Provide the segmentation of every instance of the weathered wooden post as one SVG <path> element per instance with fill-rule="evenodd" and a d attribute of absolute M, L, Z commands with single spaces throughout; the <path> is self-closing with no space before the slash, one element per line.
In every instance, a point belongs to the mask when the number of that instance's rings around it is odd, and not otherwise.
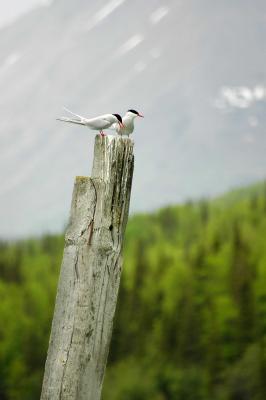
<path fill-rule="evenodd" d="M 124 233 L 127 222 L 134 162 L 133 149 L 133 143 L 131 139 L 109 136 L 101 138 L 98 134 L 95 140 L 94 159 L 92 173 L 92 177 L 77 177 L 74 188 L 71 209 L 70 221 L 65 238 L 65 246 L 59 281 L 47 359 L 46 363 L 41 396 L 41 400 L 99 400 L 101 396 L 101 391 L 111 337 L 113 319 L 116 305 L 121 273 L 122 261 L 121 255 Z"/>

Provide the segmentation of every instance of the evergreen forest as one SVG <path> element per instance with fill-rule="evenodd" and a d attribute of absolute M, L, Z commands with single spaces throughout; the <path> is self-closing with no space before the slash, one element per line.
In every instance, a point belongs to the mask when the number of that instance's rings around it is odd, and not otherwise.
<path fill-rule="evenodd" d="M 123 271 L 110 351 L 103 390 L 103 400 L 266 400 L 266 184 L 262 182 L 245 188 L 235 190 L 211 200 L 188 201 L 184 204 L 166 207 L 152 213 L 134 215 L 129 219 L 126 235 Z M 58 277 L 64 244 L 64 235 L 44 235 L 43 237 L 11 242 L 1 240 L 0 248 L 0 400 L 39 400 L 53 311 Z"/>

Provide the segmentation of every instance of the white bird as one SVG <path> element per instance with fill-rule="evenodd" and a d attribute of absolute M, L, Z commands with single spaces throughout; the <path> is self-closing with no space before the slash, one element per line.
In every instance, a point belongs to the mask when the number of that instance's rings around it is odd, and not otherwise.
<path fill-rule="evenodd" d="M 141 118 L 145 117 L 137 111 L 132 109 L 131 109 L 126 112 L 122 119 L 122 125 L 118 123 L 116 123 L 111 127 L 116 130 L 117 134 L 121 135 L 127 135 L 129 138 L 129 135 L 133 133 L 134 129 L 134 121 L 136 117 L 143 117 Z"/>
<path fill-rule="evenodd" d="M 105 114 L 97 117 L 91 118 L 86 118 L 74 113 L 68 109 L 64 108 L 64 109 L 75 117 L 76 118 L 71 118 L 63 117 L 57 118 L 57 120 L 70 123 L 86 126 L 92 130 L 95 130 L 100 132 L 101 136 L 105 136 L 104 132 L 103 134 L 103 129 L 107 129 L 111 127 L 114 123 L 118 125 L 119 126 L 123 127 L 122 119 L 120 115 L 118 114 Z"/>

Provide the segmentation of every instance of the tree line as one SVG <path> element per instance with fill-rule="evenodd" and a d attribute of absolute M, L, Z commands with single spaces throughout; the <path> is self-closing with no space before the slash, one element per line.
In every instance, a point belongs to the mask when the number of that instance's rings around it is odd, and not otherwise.
<path fill-rule="evenodd" d="M 264 400 L 266 396 L 266 269 L 266 185 L 262 183 L 247 188 L 236 190 L 214 200 L 189 201 L 182 205 L 167 207 L 150 214 L 142 214 L 131 217 L 128 224 L 124 252 L 124 266 L 103 393 L 103 400 Z M 0 242 L 0 400 L 34 400 L 39 398 L 53 310 L 57 283 L 64 242 L 63 235 L 53 236 L 48 235 L 37 239 L 30 239 L 13 243 Z"/>

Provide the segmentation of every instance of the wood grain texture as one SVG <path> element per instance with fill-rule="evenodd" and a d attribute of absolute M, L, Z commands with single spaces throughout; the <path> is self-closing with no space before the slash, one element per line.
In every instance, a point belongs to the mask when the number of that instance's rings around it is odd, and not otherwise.
<path fill-rule="evenodd" d="M 103 138 L 97 135 L 95 141 L 94 157 L 92 177 L 77 177 L 74 187 L 69 225 L 65 237 L 65 246 L 59 281 L 54 315 L 42 389 L 41 400 L 99 400 L 101 396 L 101 391 L 112 332 L 112 327 L 120 280 L 122 264 L 121 254 L 124 234 L 127 222 L 134 163 L 133 148 L 133 143 L 131 139 L 110 136 Z"/>

